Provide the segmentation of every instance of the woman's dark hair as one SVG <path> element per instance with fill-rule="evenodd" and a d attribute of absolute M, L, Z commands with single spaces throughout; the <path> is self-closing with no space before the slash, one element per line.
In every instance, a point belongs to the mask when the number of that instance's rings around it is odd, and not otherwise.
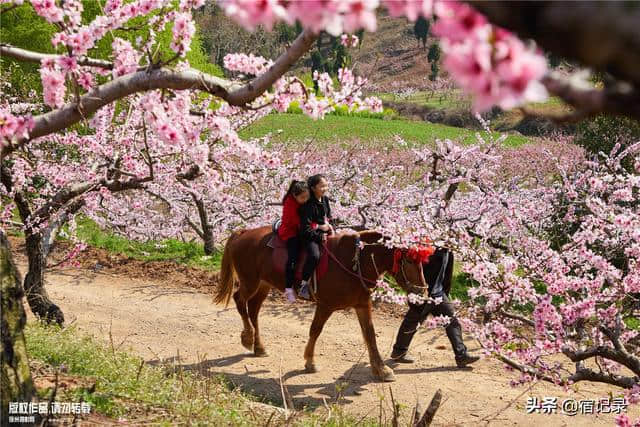
<path fill-rule="evenodd" d="M 290 185 L 284 197 L 283 198 L 283 204 L 286 199 L 290 195 L 294 197 L 308 190 L 307 184 L 303 181 L 293 180 Z"/>
<path fill-rule="evenodd" d="M 308 178 L 307 183 L 308 188 L 311 189 L 317 185 L 322 179 L 326 179 L 326 177 L 322 174 L 317 174 Z"/>

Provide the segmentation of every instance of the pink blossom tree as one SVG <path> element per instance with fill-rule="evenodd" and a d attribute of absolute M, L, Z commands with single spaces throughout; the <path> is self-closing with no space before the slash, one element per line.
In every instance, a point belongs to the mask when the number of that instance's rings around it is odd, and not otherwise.
<path fill-rule="evenodd" d="M 50 248 L 59 228 L 80 211 L 100 224 L 132 237 L 156 238 L 174 236 L 183 231 L 185 223 L 203 239 L 206 252 L 211 253 L 221 230 L 229 231 L 229 223 L 239 226 L 245 223 L 233 221 L 234 216 L 244 217 L 236 208 L 247 203 L 230 204 L 233 195 L 240 200 L 248 195 L 235 190 L 242 173 L 249 177 L 264 166 L 274 167 L 278 160 L 254 143 L 241 141 L 235 130 L 274 110 L 285 111 L 291 102 L 297 101 L 310 117 L 319 118 L 339 106 L 376 110 L 382 107 L 378 99 L 361 97 L 365 79 L 354 77 L 350 70 L 342 69 L 337 90 L 326 74 L 317 75 L 319 86 L 318 98 L 296 77 L 283 77 L 276 82 L 273 91 L 257 97 L 248 111 L 223 102 L 215 109 L 207 109 L 207 101 L 186 91 L 169 93 L 149 92 L 143 95 L 131 95 L 117 104 L 123 109 L 116 115 L 116 104 L 110 104 L 97 111 L 81 133 L 71 131 L 48 138 L 40 138 L 23 147 L 21 156 L 2 164 L 4 191 L 13 202 L 5 206 L 5 223 L 13 208 L 17 207 L 24 225 L 30 272 L 25 277 L 26 296 L 32 309 L 39 317 L 63 323 L 63 313 L 47 296 L 43 284 L 43 273 Z M 234 53 L 224 58 L 227 69 L 247 75 L 262 76 L 274 64 L 263 58 Z M 171 210 L 171 215 L 159 216 L 155 207 L 159 201 Z M 125 193 L 115 199 L 112 193 Z M 194 207 L 197 215 L 191 215 Z"/>
<path fill-rule="evenodd" d="M 544 179 L 537 175 L 515 175 L 508 179 L 495 180 L 495 175 L 503 169 L 505 159 L 493 143 L 461 147 L 449 141 L 438 144 L 435 150 L 416 151 L 417 157 L 433 166 L 419 175 L 425 183 L 413 189 L 409 185 L 394 193 L 393 199 L 378 207 L 377 225 L 396 240 L 417 241 L 421 234 L 454 249 L 474 284 L 468 291 L 471 301 L 469 316 L 464 319 L 464 325 L 479 341 L 487 353 L 504 361 L 508 367 L 523 372 L 516 384 L 539 380 L 549 381 L 565 387 L 580 381 L 602 382 L 620 387 L 631 403 L 640 402 L 640 345 L 637 318 L 640 301 L 638 249 L 640 244 L 640 207 L 635 196 L 640 189 L 640 142 L 618 153 L 618 146 L 611 154 L 589 161 L 577 157 L 573 163 L 542 150 L 537 154 L 548 163 Z M 377 295 L 390 302 L 402 303 L 416 295 L 399 295 L 382 283 Z M 620 163 L 626 156 L 634 159 L 635 171 L 629 172 Z M 400 209 L 413 213 L 394 217 Z M 630 421 L 622 415 L 618 421 L 622 425 Z M 431 326 L 442 324 L 436 320 Z"/>

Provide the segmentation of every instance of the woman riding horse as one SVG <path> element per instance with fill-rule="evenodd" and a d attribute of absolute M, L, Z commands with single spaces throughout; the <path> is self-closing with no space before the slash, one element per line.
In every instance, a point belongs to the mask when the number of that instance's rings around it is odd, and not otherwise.
<path fill-rule="evenodd" d="M 306 372 L 317 372 L 314 356 L 315 343 L 324 325 L 334 311 L 354 307 L 357 314 L 369 355 L 373 375 L 383 381 L 394 381 L 393 371 L 384 364 L 377 347 L 372 318 L 372 308 L 371 293 L 378 279 L 386 272 L 391 273 L 400 287 L 406 290 L 416 286 L 426 288 L 420 260 L 415 260 L 410 249 L 390 248 L 382 243 L 383 236 L 379 232 L 365 231 L 366 232 L 340 234 L 329 237 L 326 243 L 330 256 L 328 272 L 318 280 L 317 293 L 314 294 L 317 304 L 309 335 L 309 339 L 304 352 Z M 276 268 L 272 260 L 272 248 L 266 246 L 272 234 L 271 226 L 234 232 L 226 244 L 222 260 L 220 283 L 214 297 L 214 302 L 228 304 L 232 295 L 243 322 L 241 341 L 244 347 L 253 351 L 256 356 L 263 356 L 267 353 L 260 339 L 258 317 L 261 306 L 272 287 L 283 291 L 285 287 L 285 276 L 281 269 Z M 234 293 L 234 285 L 237 281 L 238 286 Z"/>

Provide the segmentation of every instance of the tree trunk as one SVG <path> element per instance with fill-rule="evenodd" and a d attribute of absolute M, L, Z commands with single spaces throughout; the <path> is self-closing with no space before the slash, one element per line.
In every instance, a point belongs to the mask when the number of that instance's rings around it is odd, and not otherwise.
<path fill-rule="evenodd" d="M 209 233 L 205 235 L 204 246 L 204 252 L 206 255 L 210 255 L 214 254 L 215 250 L 215 243 L 213 237 L 211 233 Z"/>
<path fill-rule="evenodd" d="M 26 248 L 28 259 L 28 272 L 25 277 L 24 282 L 24 288 L 27 300 L 31 310 L 37 317 L 49 323 L 54 321 L 60 325 L 64 324 L 64 316 L 60 308 L 50 300 L 44 286 L 44 277 L 45 261 L 42 235 L 39 233 L 32 234 L 27 232 L 26 239 Z"/>
<path fill-rule="evenodd" d="M 0 229 L 0 275 L 1 297 L 1 339 L 2 343 L 1 364 L 1 386 L 0 413 L 4 425 L 8 418 L 9 402 L 30 402 L 35 395 L 35 390 L 30 372 L 23 329 L 26 322 L 26 316 L 22 301 L 24 294 L 20 279 L 19 274 L 13 262 L 8 241 L 3 231 Z"/>
<path fill-rule="evenodd" d="M 198 211 L 201 227 L 202 232 L 201 237 L 204 242 L 204 251 L 206 255 L 212 255 L 215 251 L 215 241 L 213 235 L 213 228 L 209 222 L 207 213 L 206 208 L 203 201 L 192 193 L 193 198 Z"/>

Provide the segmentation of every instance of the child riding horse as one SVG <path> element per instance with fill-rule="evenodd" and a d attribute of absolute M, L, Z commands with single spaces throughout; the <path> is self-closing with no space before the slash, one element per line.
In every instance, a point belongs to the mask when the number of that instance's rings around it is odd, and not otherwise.
<path fill-rule="evenodd" d="M 316 341 L 324 325 L 334 311 L 351 307 L 355 308 L 369 354 L 370 362 L 374 376 L 384 381 L 394 381 L 393 371 L 384 364 L 377 347 L 372 318 L 371 292 L 376 285 L 376 281 L 386 272 L 391 273 L 400 287 L 406 290 L 416 286 L 425 288 L 421 262 L 411 257 L 411 250 L 388 247 L 381 243 L 382 235 L 376 232 L 367 231 L 359 233 L 346 233 L 329 237 L 326 243 L 330 255 L 329 268 L 325 276 L 319 279 L 316 297 L 317 305 L 304 354 L 306 372 L 315 372 L 314 350 Z M 214 302 L 228 304 L 232 294 L 244 325 L 240 342 L 257 356 L 267 355 L 259 334 L 258 315 L 263 302 L 272 287 L 283 291 L 285 287 L 285 274 L 272 263 L 272 249 L 266 245 L 272 234 L 270 226 L 234 232 L 226 244 L 222 260 L 220 283 L 214 295 Z M 236 278 L 238 286 L 234 293 Z"/>

